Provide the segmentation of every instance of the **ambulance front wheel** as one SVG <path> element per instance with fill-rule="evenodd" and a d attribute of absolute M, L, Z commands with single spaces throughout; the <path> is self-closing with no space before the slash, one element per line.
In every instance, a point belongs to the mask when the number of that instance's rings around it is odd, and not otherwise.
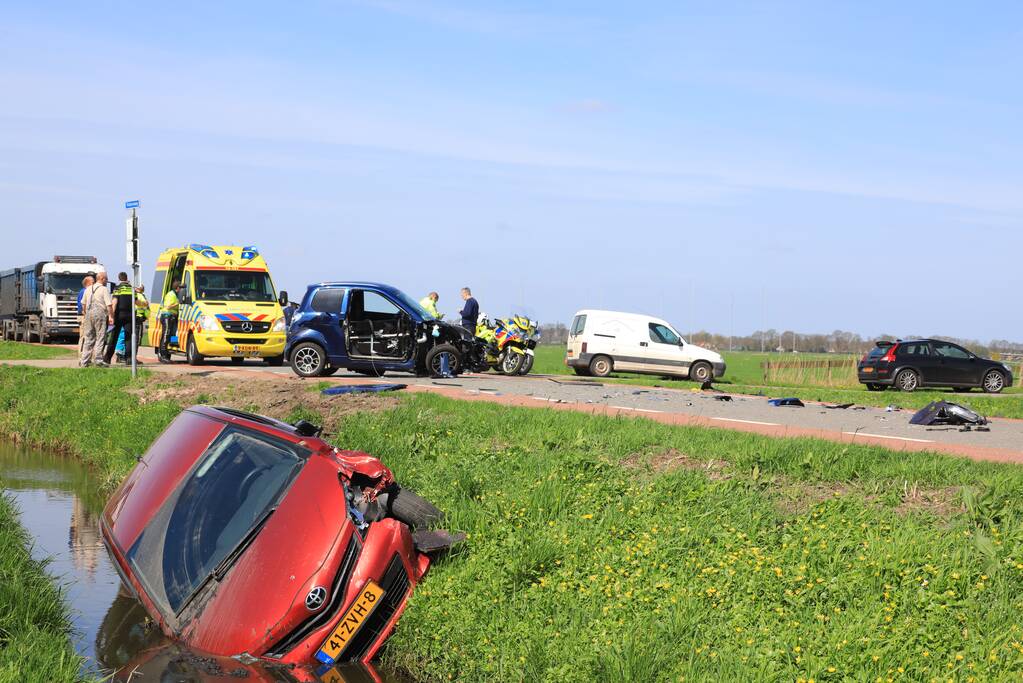
<path fill-rule="evenodd" d="M 200 353 L 199 353 L 193 336 L 189 336 L 186 348 L 186 356 L 188 364 L 195 366 L 202 365 L 206 358 Z"/>

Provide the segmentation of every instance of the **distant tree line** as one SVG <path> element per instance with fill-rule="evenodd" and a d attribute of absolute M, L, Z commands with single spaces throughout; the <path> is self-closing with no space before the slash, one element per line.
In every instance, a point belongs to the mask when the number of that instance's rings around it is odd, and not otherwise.
<path fill-rule="evenodd" d="M 865 353 L 879 340 L 909 339 L 923 337 L 947 340 L 961 345 L 981 355 L 989 355 L 993 353 L 1008 353 L 1023 354 L 1023 343 L 1000 339 L 993 340 L 985 344 L 978 340 L 958 338 L 940 335 L 908 334 L 899 335 L 884 334 L 873 337 L 864 337 L 854 332 L 836 330 L 829 334 L 817 333 L 801 333 L 790 330 L 779 331 L 774 329 L 769 329 L 742 336 L 730 336 L 703 331 L 696 332 L 690 342 L 717 350 L 789 352 L 853 354 Z M 562 323 L 549 323 L 540 326 L 542 344 L 564 344 L 568 337 L 568 327 Z"/>
<path fill-rule="evenodd" d="M 720 351 L 726 350 L 787 352 L 857 354 L 864 353 L 874 346 L 876 341 L 918 338 L 930 338 L 946 340 L 963 346 L 981 355 L 989 355 L 993 353 L 1023 353 L 1023 343 L 1004 340 L 993 340 L 985 344 L 978 340 L 952 337 L 943 335 L 911 334 L 883 334 L 866 338 L 855 332 L 836 330 L 830 334 L 814 333 L 807 334 L 786 330 L 767 329 L 763 331 L 759 330 L 745 336 L 729 336 L 702 331 L 695 333 L 691 342 Z"/>

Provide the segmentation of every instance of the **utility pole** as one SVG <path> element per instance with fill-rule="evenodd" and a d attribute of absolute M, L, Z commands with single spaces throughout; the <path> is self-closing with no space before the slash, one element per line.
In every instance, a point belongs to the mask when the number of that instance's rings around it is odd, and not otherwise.
<path fill-rule="evenodd" d="M 730 300 L 730 315 L 729 338 L 729 351 L 731 352 L 733 349 L 734 323 L 734 303 L 735 299 L 734 294 L 734 290 L 732 290 Z"/>
<path fill-rule="evenodd" d="M 137 209 L 141 205 L 138 200 L 125 202 L 125 208 L 130 209 L 131 213 L 126 222 L 126 244 L 127 260 L 132 269 L 131 322 L 131 348 L 126 350 L 131 354 L 131 374 L 133 379 L 137 377 L 137 350 L 140 342 L 138 338 L 136 302 L 136 291 L 140 281 L 139 258 L 139 241 Z M 125 334 L 126 341 L 129 335 Z"/>
<path fill-rule="evenodd" d="M 761 352 L 765 352 L 765 339 L 764 339 L 766 327 L 766 288 L 762 288 L 762 322 L 761 329 Z"/>

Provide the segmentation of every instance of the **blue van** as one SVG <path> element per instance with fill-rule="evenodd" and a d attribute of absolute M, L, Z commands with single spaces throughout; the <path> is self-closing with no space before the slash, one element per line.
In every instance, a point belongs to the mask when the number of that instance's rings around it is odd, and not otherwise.
<path fill-rule="evenodd" d="M 419 375 L 440 374 L 443 358 L 447 358 L 449 371 L 455 375 L 463 370 L 473 356 L 475 345 L 474 335 L 460 326 L 437 320 L 404 292 L 390 285 L 365 282 L 325 282 L 310 285 L 288 328 L 285 357 L 296 374 L 303 377 L 330 375 L 341 368 L 372 376 L 380 376 L 387 372 L 410 372 Z"/>

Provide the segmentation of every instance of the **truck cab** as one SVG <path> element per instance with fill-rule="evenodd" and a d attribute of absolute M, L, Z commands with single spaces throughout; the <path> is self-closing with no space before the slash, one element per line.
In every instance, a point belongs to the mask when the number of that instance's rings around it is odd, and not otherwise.
<path fill-rule="evenodd" d="M 158 257 L 151 294 L 149 342 L 158 348 L 163 333 L 162 300 L 176 281 L 181 283 L 179 313 L 176 328 L 172 330 L 168 347 L 171 352 L 184 353 L 189 364 L 199 365 L 208 357 L 227 357 L 239 365 L 246 358 L 261 358 L 271 365 L 282 365 L 286 328 L 281 302 L 287 302 L 287 292 L 277 294 L 265 260 L 254 246 L 212 246 L 201 244 L 191 244 L 184 247 L 167 249 Z"/>
<path fill-rule="evenodd" d="M 29 265 L 0 272 L 0 317 L 4 339 L 44 343 L 55 340 L 77 340 L 79 329 L 77 298 L 84 277 L 105 270 L 95 256 L 55 255 L 51 261 L 40 261 Z"/>

